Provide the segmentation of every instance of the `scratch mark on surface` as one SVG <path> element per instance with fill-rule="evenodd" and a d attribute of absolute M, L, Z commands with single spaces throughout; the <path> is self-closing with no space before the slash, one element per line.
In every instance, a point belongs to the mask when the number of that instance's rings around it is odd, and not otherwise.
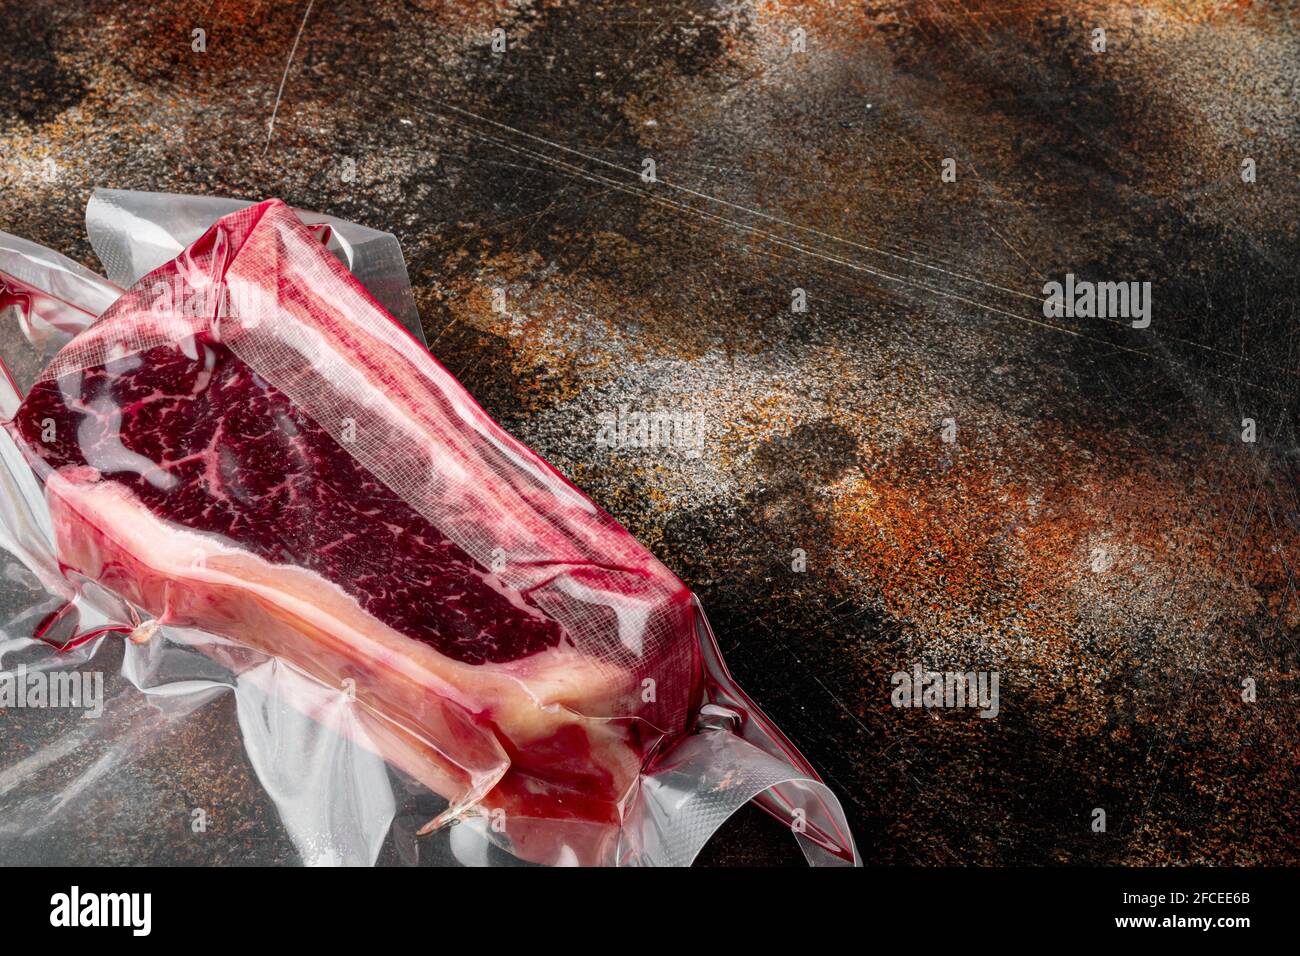
<path fill-rule="evenodd" d="M 263 152 L 263 156 L 268 152 L 272 140 L 276 118 L 292 63 L 308 19 L 314 4 L 314 0 L 308 0 L 306 9 L 288 56 L 278 89 L 275 101 L 268 125 L 267 137 Z"/>

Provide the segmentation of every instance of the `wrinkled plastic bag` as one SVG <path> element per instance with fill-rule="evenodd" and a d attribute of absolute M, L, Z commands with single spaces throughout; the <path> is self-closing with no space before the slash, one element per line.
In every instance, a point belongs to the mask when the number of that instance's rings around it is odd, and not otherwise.
<path fill-rule="evenodd" d="M 5 366 L 25 370 L 8 381 L 2 413 L 17 420 L 0 437 L 6 594 L 0 675 L 95 675 L 111 660 L 115 691 L 94 721 L 48 716 L 35 749 L 0 747 L 0 855 L 30 853 L 74 821 L 89 799 L 111 801 L 160 729 L 186 725 L 217 697 L 232 693 L 244 752 L 300 858 L 307 863 L 374 864 L 387 841 L 406 862 L 687 865 L 725 818 L 751 799 L 791 828 L 811 864 L 857 862 L 839 803 L 801 756 L 731 680 L 697 601 L 660 563 L 546 463 L 497 427 L 425 349 L 400 252 L 390 235 L 280 205 L 99 190 L 87 207 L 88 230 L 110 280 L 40 248 L 0 234 L 0 285 Z M 384 500 L 408 530 L 437 541 L 444 574 L 397 602 L 384 601 L 415 564 L 373 568 L 371 592 L 322 555 L 350 533 L 301 508 L 251 556 L 240 537 L 155 519 L 138 497 L 165 513 L 167 495 L 204 494 L 214 461 L 236 474 L 263 465 L 270 446 L 288 482 L 313 490 L 338 481 Z M 206 471 L 139 459 L 141 401 L 181 417 L 195 395 L 229 419 L 248 402 L 213 399 L 226 372 L 278 425 L 258 441 L 212 441 Z M 394 825 L 398 805 L 414 790 L 431 809 L 421 837 Z M 349 557 L 358 568 L 377 564 L 373 544 L 362 542 Z M 434 601 L 425 618 L 409 611 L 422 594 Z M 206 416 L 194 413 L 180 432 L 191 438 Z M 317 455 L 317 465 L 292 464 L 302 447 Z M 171 553 L 192 546 L 203 552 L 187 564 Z M 447 639 L 448 606 L 464 632 Z M 104 476 L 134 475 L 136 491 Z M 184 394 L 163 395 L 178 380 Z"/>

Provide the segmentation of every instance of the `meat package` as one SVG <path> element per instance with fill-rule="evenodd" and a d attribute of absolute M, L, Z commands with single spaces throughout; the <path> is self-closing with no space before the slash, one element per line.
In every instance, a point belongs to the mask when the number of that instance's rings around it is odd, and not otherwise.
<path fill-rule="evenodd" d="M 807 850 L 831 861 L 856 859 L 839 807 L 794 749 L 728 678 L 695 597 L 661 562 L 544 460 L 504 431 L 321 242 L 324 236 L 277 199 L 227 213 L 176 257 L 144 276 L 60 349 L 27 392 L 7 429 L 42 488 L 59 571 L 77 592 L 91 586 L 119 599 L 132 615 L 114 628 L 146 642 L 162 631 L 219 635 L 215 656 L 238 669 L 226 642 L 272 656 L 351 700 L 350 734 L 448 803 L 425 830 L 476 817 L 488 818 L 490 839 L 523 861 L 595 865 L 680 862 L 699 814 L 675 823 L 664 789 L 692 779 L 698 806 L 726 785 L 726 769 L 698 762 L 767 761 L 751 796 L 795 828 Z M 324 722 L 329 718 L 307 698 L 290 702 Z M 51 639 L 57 612 L 41 625 Z"/>

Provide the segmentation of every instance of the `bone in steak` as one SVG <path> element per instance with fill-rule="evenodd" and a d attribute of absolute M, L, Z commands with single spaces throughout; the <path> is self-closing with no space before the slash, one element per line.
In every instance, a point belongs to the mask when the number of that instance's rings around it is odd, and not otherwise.
<path fill-rule="evenodd" d="M 206 630 L 275 655 L 334 685 L 352 679 L 368 744 L 451 801 L 453 813 L 473 805 L 508 810 L 512 849 L 529 860 L 610 862 L 621 810 L 642 766 L 664 739 L 682 733 L 700 697 L 700 665 L 689 592 L 649 552 L 542 460 L 499 428 L 440 365 L 402 331 L 281 202 L 272 201 L 226 216 L 180 257 L 146 277 L 59 354 L 24 402 L 10 427 L 46 488 L 60 561 L 69 571 L 101 584 L 165 623 Z"/>

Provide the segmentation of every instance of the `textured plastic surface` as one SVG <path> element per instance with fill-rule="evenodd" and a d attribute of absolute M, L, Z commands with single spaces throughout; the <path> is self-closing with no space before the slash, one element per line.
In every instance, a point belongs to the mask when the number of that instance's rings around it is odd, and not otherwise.
<path fill-rule="evenodd" d="M 8 359 L 8 372 L 22 391 L 28 388 L 53 354 L 121 296 L 122 289 L 61 254 L 0 231 L 0 348 Z M 2 408 L 0 413 L 7 417 L 13 414 L 14 408 Z M 22 347 L 24 337 L 31 348 Z"/>
<path fill-rule="evenodd" d="M 87 234 L 110 282 L 126 288 L 179 254 L 221 217 L 253 204 L 247 201 L 216 197 L 104 189 L 95 189 L 86 207 Z M 349 270 L 391 316 L 421 342 L 425 341 L 400 245 L 394 235 L 318 212 L 295 210 L 298 217 Z"/>
<path fill-rule="evenodd" d="M 851 862 L 856 856 L 838 804 L 798 754 L 730 681 L 694 597 L 651 554 L 546 463 L 505 433 L 322 245 L 323 236 L 275 201 L 237 209 L 139 282 L 59 352 L 16 413 L 4 462 L 15 504 L 5 514 L 8 544 L 56 608 L 32 630 L 40 642 L 15 632 L 0 650 L 50 668 L 94 654 L 108 628 L 130 633 L 121 670 L 136 688 L 175 704 L 181 720 L 206 698 L 234 689 L 246 751 L 304 860 L 373 863 L 394 810 L 386 762 L 447 801 L 432 826 L 462 820 L 448 843 L 464 862 L 500 861 L 491 844 L 531 863 L 687 864 L 724 818 L 752 797 L 792 826 L 811 862 Z M 96 248 L 134 249 L 119 234 Z M 13 451 L 18 450 L 42 484 L 38 490 Z"/>

